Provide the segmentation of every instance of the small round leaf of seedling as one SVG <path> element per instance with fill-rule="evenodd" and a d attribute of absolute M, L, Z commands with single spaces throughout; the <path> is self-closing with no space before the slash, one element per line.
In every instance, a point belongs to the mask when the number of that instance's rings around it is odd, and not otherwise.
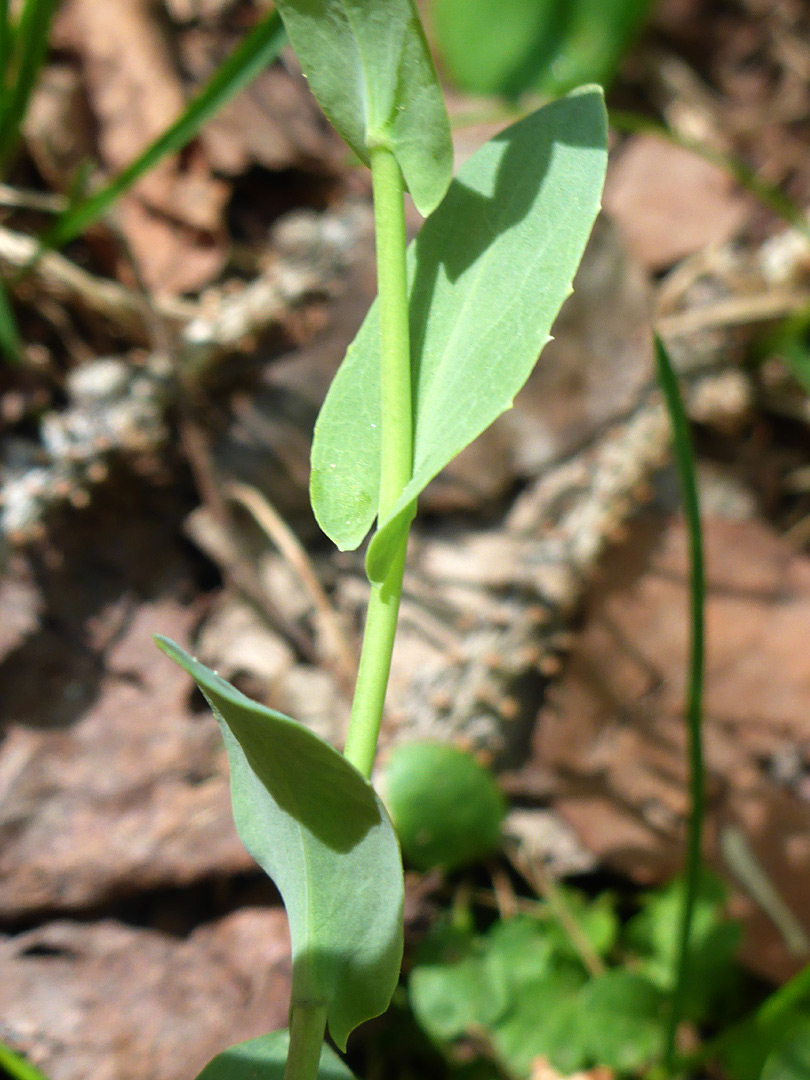
<path fill-rule="evenodd" d="M 449 870 L 475 861 L 497 850 L 501 837 L 501 826 L 505 811 L 505 800 L 493 776 L 468 753 L 448 744 L 437 741 L 415 741 L 399 746 L 393 751 L 384 774 L 383 795 L 399 836 L 404 856 L 418 869 L 443 868 Z"/>

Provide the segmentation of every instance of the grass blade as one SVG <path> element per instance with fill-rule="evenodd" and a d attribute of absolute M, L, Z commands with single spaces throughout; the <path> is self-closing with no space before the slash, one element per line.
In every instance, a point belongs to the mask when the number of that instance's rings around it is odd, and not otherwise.
<path fill-rule="evenodd" d="M 22 355 L 22 342 L 19 335 L 16 319 L 11 305 L 9 295 L 5 284 L 0 277 L 0 354 L 7 363 L 20 364 Z"/>
<path fill-rule="evenodd" d="M 176 121 L 144 150 L 134 161 L 102 188 L 67 211 L 43 240 L 44 247 L 58 247 L 73 239 L 108 210 L 118 198 L 164 157 L 181 149 L 193 139 L 205 122 L 257 76 L 260 71 L 275 60 L 286 40 L 280 18 L 274 10 L 244 38 Z"/>
<path fill-rule="evenodd" d="M 38 75 L 46 56 L 50 26 L 58 0 L 26 0 L 13 36 L 17 52 L 14 81 L 5 89 L 0 106 L 0 168 L 4 165 L 15 148 L 21 125 Z M 7 63 L 10 59 L 11 27 L 6 16 L 4 37 Z"/>
<path fill-rule="evenodd" d="M 774 1033 L 778 1031 L 780 1023 L 789 1019 L 794 1010 L 806 1005 L 810 1000 L 810 965 L 807 965 L 788 981 L 776 990 L 754 1011 L 702 1044 L 699 1049 L 681 1058 L 677 1065 L 681 1073 L 690 1074 L 709 1061 L 718 1059 L 737 1039 L 743 1038 L 753 1028 L 761 1033 L 763 1040 L 772 1041 Z"/>
<path fill-rule="evenodd" d="M 674 370 L 663 342 L 656 335 L 655 350 L 658 377 L 672 425 L 674 450 L 681 484 L 683 504 L 689 535 L 690 567 L 690 654 L 687 691 L 687 709 L 689 780 L 691 807 L 686 852 L 685 887 L 679 937 L 678 966 L 665 1039 L 664 1064 L 669 1075 L 673 1074 L 677 1028 L 683 1011 L 692 922 L 701 877 L 701 847 L 705 800 L 702 735 L 702 705 L 705 657 L 704 632 L 705 581 L 702 534 L 694 457 L 688 421 Z"/>
<path fill-rule="evenodd" d="M 0 1041 L 0 1068 L 13 1080 L 47 1080 L 44 1074 L 5 1044 Z"/>
<path fill-rule="evenodd" d="M 6 89 L 6 81 L 12 46 L 12 29 L 9 10 L 9 0 L 0 0 L 0 102 Z"/>

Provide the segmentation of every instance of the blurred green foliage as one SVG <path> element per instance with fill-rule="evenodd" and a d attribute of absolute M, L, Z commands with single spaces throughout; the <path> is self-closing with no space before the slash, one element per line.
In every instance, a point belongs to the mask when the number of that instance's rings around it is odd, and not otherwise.
<path fill-rule="evenodd" d="M 468 912 L 457 910 L 434 927 L 418 951 L 409 981 L 409 996 L 416 1020 L 430 1038 L 452 1059 L 456 1048 L 467 1039 L 488 1050 L 482 1057 L 508 1076 L 529 1077 L 534 1059 L 544 1056 L 563 1074 L 596 1065 L 608 1066 L 627 1076 L 659 1064 L 664 1046 L 667 1012 L 677 969 L 678 922 L 683 901 L 683 883 L 677 881 L 641 897 L 635 915 L 620 920 L 617 899 L 608 891 L 593 898 L 570 888 L 559 889 L 559 897 L 599 961 L 600 970 L 589 969 L 547 900 L 539 902 L 534 913 L 496 920 L 485 932 L 477 931 Z M 704 874 L 697 902 L 689 961 L 688 1018 L 697 1028 L 725 1023 L 741 1012 L 743 977 L 735 957 L 740 928 L 725 917 L 725 889 L 716 879 Z M 724 1058 L 734 1080 L 772 1080 L 779 1074 L 762 1072 L 766 1062 L 802 1052 L 793 1048 L 806 1017 L 797 1007 L 765 1024 L 750 1021 L 736 1024 L 725 1043 Z"/>
<path fill-rule="evenodd" d="M 472 93 L 497 94 L 513 101 L 529 90 L 554 97 L 585 83 L 610 84 L 620 62 L 650 12 L 654 0 L 497 0 L 432 0 L 431 19 L 438 50 L 447 74 L 459 88 Z"/>

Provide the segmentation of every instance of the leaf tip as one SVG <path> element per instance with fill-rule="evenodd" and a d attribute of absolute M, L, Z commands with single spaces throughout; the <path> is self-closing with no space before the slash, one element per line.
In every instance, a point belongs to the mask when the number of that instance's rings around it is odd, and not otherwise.
<path fill-rule="evenodd" d="M 158 633 L 152 634 L 152 639 L 157 647 L 165 654 L 171 658 L 174 658 L 173 653 L 178 647 L 175 642 L 164 635 Z"/>

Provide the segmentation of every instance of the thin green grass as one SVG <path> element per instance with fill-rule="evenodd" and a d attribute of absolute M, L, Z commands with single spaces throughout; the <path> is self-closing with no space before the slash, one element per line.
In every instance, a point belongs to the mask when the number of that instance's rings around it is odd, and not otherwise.
<path fill-rule="evenodd" d="M 205 123 L 277 57 L 286 39 L 280 18 L 274 10 L 244 38 L 178 118 L 129 165 L 98 191 L 69 208 L 58 220 L 42 241 L 44 248 L 59 247 L 72 240 L 106 212 L 115 201 L 163 158 L 182 149 L 193 139 Z"/>
<path fill-rule="evenodd" d="M 59 0 L 25 0 L 16 25 L 10 21 L 7 0 L 3 0 L 3 8 L 0 12 L 0 56 L 4 60 L 3 75 L 11 74 L 11 79 L 4 77 L 0 94 L 0 170 L 4 169 L 16 148 L 25 115 L 36 80 L 46 56 L 50 25 Z"/>
<path fill-rule="evenodd" d="M 772 1040 L 782 1021 L 796 1008 L 810 1001 L 810 965 L 807 965 L 788 981 L 768 996 L 757 1009 L 707 1041 L 695 1051 L 682 1058 L 678 1064 L 682 1072 L 691 1073 L 707 1063 L 716 1060 L 738 1039 L 746 1036 L 751 1029 L 758 1031 L 764 1040 Z"/>
<path fill-rule="evenodd" d="M 674 1074 L 677 1029 L 684 1012 L 692 923 L 700 883 L 702 864 L 701 848 L 705 801 L 702 732 L 702 705 L 705 659 L 704 627 L 705 581 L 702 533 L 694 457 L 688 421 L 675 373 L 663 342 L 656 336 L 655 350 L 658 379 L 664 395 L 673 430 L 673 442 L 689 536 L 690 568 L 690 652 L 687 685 L 687 708 L 689 783 L 691 807 L 687 838 L 684 899 L 679 932 L 677 971 L 664 1043 L 664 1065 L 669 1076 Z"/>
<path fill-rule="evenodd" d="M 98 191 L 86 197 L 76 194 L 84 189 L 84 179 L 79 176 L 68 207 L 41 241 L 38 253 L 27 267 L 18 272 L 15 281 L 29 271 L 43 251 L 61 246 L 75 238 L 110 209 L 113 203 L 164 157 L 185 147 L 211 117 L 276 59 L 286 39 L 280 18 L 274 10 L 248 33 L 179 117 L 128 166 Z M 23 121 L 38 74 L 46 57 L 50 25 L 58 0 L 25 0 L 17 25 L 11 20 L 8 0 L 0 0 L 0 71 L 5 75 L 0 82 L 0 176 L 17 146 Z M 21 355 L 21 343 L 7 289 L 0 280 L 0 352 L 9 362 L 18 362 Z"/>
<path fill-rule="evenodd" d="M 0 353 L 9 363 L 17 365 L 21 362 L 22 352 L 22 344 L 7 288 L 0 277 Z"/>
<path fill-rule="evenodd" d="M 13 1080 L 49 1080 L 44 1074 L 29 1062 L 6 1045 L 0 1041 L 0 1068 Z"/>
<path fill-rule="evenodd" d="M 22 125 L 38 75 L 46 57 L 50 27 L 58 0 L 24 0 L 15 22 L 9 8 L 9 0 L 0 0 L 0 176 L 4 173 L 19 141 Z M 0 353 L 9 363 L 19 363 L 22 353 L 19 335 L 9 296 L 4 283 L 0 279 Z"/>
<path fill-rule="evenodd" d="M 9 4 L 9 0 L 0 0 L 0 86 L 5 86 L 5 73 L 7 72 L 11 50 L 12 36 L 12 29 L 10 21 Z"/>

